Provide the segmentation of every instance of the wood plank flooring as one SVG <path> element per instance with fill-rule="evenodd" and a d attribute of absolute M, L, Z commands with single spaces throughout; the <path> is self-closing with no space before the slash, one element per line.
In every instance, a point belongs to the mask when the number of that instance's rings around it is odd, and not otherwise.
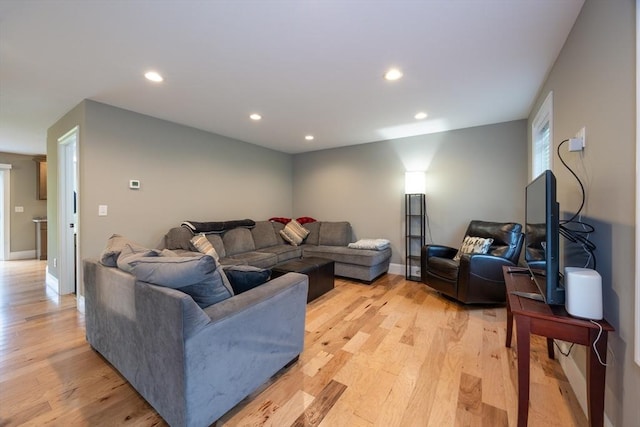
<path fill-rule="evenodd" d="M 516 426 L 516 351 L 504 347 L 506 313 L 504 308 L 468 308 L 447 300 L 420 283 L 409 282 L 396 275 L 386 275 L 370 286 L 337 278 L 336 288 L 308 305 L 305 348 L 300 360 L 282 372 L 230 411 L 216 423 L 218 427 L 249 426 L 364 426 Z M 45 289 L 44 261 L 0 261 L 0 426 L 153 426 L 166 424 L 123 378 L 85 342 L 84 316 L 77 311 L 75 296 L 58 296 Z M 587 426 L 587 421 L 557 361 L 547 360 L 544 339 L 532 337 L 530 426 Z"/>

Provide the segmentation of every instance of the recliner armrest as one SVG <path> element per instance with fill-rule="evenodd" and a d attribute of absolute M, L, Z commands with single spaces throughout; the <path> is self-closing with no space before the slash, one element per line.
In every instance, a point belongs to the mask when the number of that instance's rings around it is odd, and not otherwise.
<path fill-rule="evenodd" d="M 457 253 L 458 249 L 442 245 L 426 245 L 423 247 L 423 251 L 427 257 L 437 257 L 453 259 Z"/>
<path fill-rule="evenodd" d="M 504 282 L 503 272 L 501 266 L 515 266 L 514 263 L 507 259 L 490 255 L 482 254 L 474 254 L 470 255 L 464 256 L 461 259 L 461 271 L 463 262 L 464 263 L 470 274 L 488 280 L 500 282 Z"/>

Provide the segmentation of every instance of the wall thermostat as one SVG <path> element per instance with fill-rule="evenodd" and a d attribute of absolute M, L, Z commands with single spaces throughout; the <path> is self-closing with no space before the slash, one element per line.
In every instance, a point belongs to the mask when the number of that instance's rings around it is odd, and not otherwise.
<path fill-rule="evenodd" d="M 132 189 L 140 189 L 140 181 L 138 180 L 130 180 L 129 183 L 129 188 Z"/>

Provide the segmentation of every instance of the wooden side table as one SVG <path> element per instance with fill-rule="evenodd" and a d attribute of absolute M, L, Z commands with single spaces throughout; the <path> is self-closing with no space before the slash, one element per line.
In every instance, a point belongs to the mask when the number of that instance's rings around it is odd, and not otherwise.
<path fill-rule="evenodd" d="M 506 348 L 511 346 L 513 322 L 515 318 L 517 329 L 518 381 L 518 427 L 526 427 L 528 422 L 530 367 L 530 333 L 546 337 L 549 358 L 554 358 L 553 339 L 557 339 L 587 346 L 587 391 L 589 424 L 593 427 L 602 427 L 604 422 L 604 396 L 606 367 L 599 362 L 598 353 L 603 363 L 606 363 L 608 332 L 615 329 L 605 320 L 598 321 L 596 325 L 590 321 L 573 317 L 568 314 L 563 306 L 550 306 L 542 302 L 514 295 L 512 291 L 537 292 L 537 288 L 528 274 L 524 274 L 516 268 L 504 266 L 503 270 L 507 294 L 507 321 Z M 597 324 L 602 327 L 602 333 Z"/>

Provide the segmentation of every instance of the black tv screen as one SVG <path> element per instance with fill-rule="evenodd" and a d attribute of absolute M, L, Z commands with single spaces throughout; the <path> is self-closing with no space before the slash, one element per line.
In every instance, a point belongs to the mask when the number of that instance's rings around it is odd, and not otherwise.
<path fill-rule="evenodd" d="M 559 268 L 559 206 L 556 199 L 556 180 L 554 174 L 549 170 L 548 169 L 526 186 L 525 229 L 525 260 L 540 293 L 547 304 L 554 305 L 565 304 L 565 292 L 560 279 Z"/>

